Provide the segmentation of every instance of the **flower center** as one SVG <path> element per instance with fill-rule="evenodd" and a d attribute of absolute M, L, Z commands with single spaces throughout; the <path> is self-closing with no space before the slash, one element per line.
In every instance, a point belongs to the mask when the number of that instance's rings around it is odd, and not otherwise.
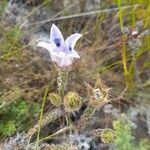
<path fill-rule="evenodd" d="M 54 38 L 56 39 L 54 41 L 57 47 L 60 47 L 60 42 L 62 41 L 58 38 Z"/>

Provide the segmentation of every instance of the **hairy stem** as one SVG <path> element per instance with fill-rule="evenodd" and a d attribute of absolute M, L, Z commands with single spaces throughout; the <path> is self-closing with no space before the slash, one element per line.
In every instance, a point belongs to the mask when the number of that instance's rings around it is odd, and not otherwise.
<path fill-rule="evenodd" d="M 69 71 L 63 70 L 59 70 L 58 72 L 58 76 L 57 80 L 58 88 L 59 95 L 61 96 L 62 100 L 62 102 L 65 94 L 67 84 L 68 72 Z"/>

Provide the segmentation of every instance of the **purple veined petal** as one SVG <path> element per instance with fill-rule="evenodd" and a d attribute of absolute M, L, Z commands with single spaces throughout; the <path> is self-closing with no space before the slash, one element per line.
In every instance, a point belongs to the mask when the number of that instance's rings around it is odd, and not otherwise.
<path fill-rule="evenodd" d="M 66 58 L 60 58 L 59 56 L 53 55 L 51 56 L 52 62 L 56 63 L 59 67 L 65 67 L 72 64 L 73 60 L 74 59 Z"/>
<path fill-rule="evenodd" d="M 46 42 L 44 42 L 40 41 L 42 42 L 38 42 L 37 46 L 40 47 L 42 47 L 48 50 L 50 54 L 54 52 L 53 47 L 54 49 L 54 45 Z"/>
<path fill-rule="evenodd" d="M 60 61 L 59 57 L 57 55 L 53 55 L 52 53 L 51 58 L 52 62 L 55 62 L 56 63 Z"/>
<path fill-rule="evenodd" d="M 51 53 L 51 56 L 52 60 L 56 60 L 59 61 L 63 59 L 66 59 L 67 58 L 65 53 L 63 52 L 58 52 L 60 53 L 53 51 L 55 52 Z"/>
<path fill-rule="evenodd" d="M 66 39 L 65 43 L 68 48 L 70 51 L 74 49 L 76 43 L 79 39 L 79 37 L 80 39 L 82 35 L 83 34 L 75 33 L 71 35 Z"/>
<path fill-rule="evenodd" d="M 60 53 L 55 52 L 51 54 L 51 57 L 52 59 L 55 58 L 53 59 L 58 58 L 57 60 L 60 60 L 66 58 L 64 56 L 60 55 Z"/>
<path fill-rule="evenodd" d="M 67 58 L 67 54 L 64 52 L 59 52 L 59 57 L 63 59 Z"/>
<path fill-rule="evenodd" d="M 71 58 L 62 58 L 64 59 L 60 59 L 59 62 L 56 63 L 61 67 L 65 67 L 69 66 L 73 63 L 73 59 Z"/>
<path fill-rule="evenodd" d="M 57 47 L 61 47 L 64 43 L 64 39 L 62 34 L 58 27 L 54 24 L 53 23 L 51 28 L 50 35 L 50 41 L 51 43 L 55 43 Z"/>
<path fill-rule="evenodd" d="M 71 58 L 75 58 L 79 59 L 80 57 L 78 53 L 74 50 L 72 50 L 72 52 L 66 57 Z"/>

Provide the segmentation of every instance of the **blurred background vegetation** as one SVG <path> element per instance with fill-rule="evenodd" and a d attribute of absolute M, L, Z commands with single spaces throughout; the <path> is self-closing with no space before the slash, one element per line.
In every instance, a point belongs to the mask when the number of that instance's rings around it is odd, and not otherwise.
<path fill-rule="evenodd" d="M 48 41 L 50 28 L 53 22 L 61 29 L 65 37 L 75 32 L 83 33 L 83 37 L 78 43 L 76 48 L 82 58 L 75 62 L 69 75 L 69 83 L 67 88 L 71 91 L 76 91 L 85 99 L 88 97 L 84 81 L 94 87 L 97 74 L 99 74 L 102 81 L 107 87 L 111 88 L 110 99 L 113 109 L 118 110 L 120 115 L 124 114 L 128 118 L 126 122 L 113 117 L 103 112 L 97 115 L 98 120 L 101 122 L 99 126 L 103 128 L 107 126 L 114 127 L 117 137 L 114 142 L 118 150 L 131 150 L 133 149 L 146 150 L 150 149 L 150 71 L 150 0 L 59 0 L 1 0 L 0 3 L 0 140 L 3 144 L 4 141 L 18 132 L 27 131 L 35 125 L 39 119 L 39 115 L 42 103 L 42 99 L 45 87 L 49 85 L 49 93 L 57 90 L 57 72 L 54 67 L 46 50 L 37 47 L 37 42 L 42 39 Z M 46 113 L 53 107 L 47 97 L 44 113 Z M 132 128 L 133 121 L 137 129 Z M 132 146 L 137 143 L 138 147 Z M 129 123 L 130 125 L 124 126 Z"/>

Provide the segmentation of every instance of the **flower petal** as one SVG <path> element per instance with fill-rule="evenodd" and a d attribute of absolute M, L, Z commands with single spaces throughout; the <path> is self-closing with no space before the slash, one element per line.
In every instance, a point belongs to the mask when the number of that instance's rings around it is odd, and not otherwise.
<path fill-rule="evenodd" d="M 58 62 L 60 63 L 56 63 L 61 67 L 64 67 L 69 66 L 73 63 L 73 59 L 66 58 L 68 59 L 65 58 L 63 59 L 62 59 Z"/>
<path fill-rule="evenodd" d="M 53 53 L 54 50 L 53 49 L 54 46 L 52 46 L 54 45 L 46 42 L 38 42 L 37 46 L 40 47 L 42 47 L 48 50 L 50 54 Z"/>
<path fill-rule="evenodd" d="M 62 46 L 64 43 L 64 39 L 62 34 L 58 27 L 54 24 L 53 24 L 51 28 L 50 35 L 50 41 L 51 43 L 55 43 L 57 47 Z"/>
<path fill-rule="evenodd" d="M 72 50 L 72 52 L 66 57 L 71 58 L 75 58 L 79 59 L 80 57 L 78 53 L 74 50 Z"/>
<path fill-rule="evenodd" d="M 59 67 L 65 67 L 72 64 L 73 60 L 72 58 L 68 58 L 64 57 L 63 59 L 61 56 L 61 58 L 57 55 L 51 55 L 52 62 L 56 63 Z"/>
<path fill-rule="evenodd" d="M 83 34 L 75 33 L 71 35 L 66 39 L 66 41 L 65 42 L 70 51 L 73 49 L 74 49 L 76 43 L 82 35 Z"/>

